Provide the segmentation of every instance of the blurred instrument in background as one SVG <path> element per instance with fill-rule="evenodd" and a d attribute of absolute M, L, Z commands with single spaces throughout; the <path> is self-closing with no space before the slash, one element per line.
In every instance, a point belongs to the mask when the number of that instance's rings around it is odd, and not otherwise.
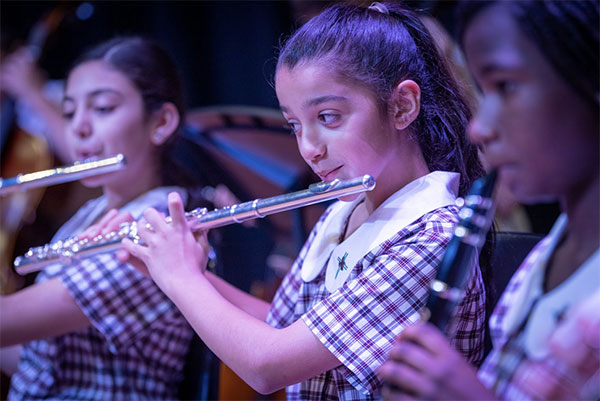
<path fill-rule="evenodd" d="M 11 193 L 27 191 L 33 188 L 45 187 L 71 181 L 73 181 L 92 176 L 117 171 L 125 167 L 126 161 L 122 154 L 117 154 L 116 156 L 100 159 L 77 162 L 69 166 L 59 167 L 31 173 L 19 174 L 17 176 L 5 179 L 0 178 L 0 196 L 4 196 Z"/>
<path fill-rule="evenodd" d="M 16 123 L 15 105 L 16 101 L 3 91 L 1 95 L 0 145 L 1 161 L 0 172 L 3 177 L 10 177 L 51 168 L 54 163 L 54 159 L 47 142 L 43 137 L 35 136 L 19 128 Z M 8 294 L 22 287 L 24 281 L 13 273 L 10 262 L 18 233 L 26 221 L 33 221 L 36 209 L 44 193 L 43 187 L 34 190 L 25 192 L 17 192 L 0 198 L 0 294 Z M 34 62 L 38 61 L 47 42 L 48 37 L 54 33 L 64 18 L 79 2 L 63 1 L 40 19 L 31 29 L 25 47 L 29 50 Z"/>

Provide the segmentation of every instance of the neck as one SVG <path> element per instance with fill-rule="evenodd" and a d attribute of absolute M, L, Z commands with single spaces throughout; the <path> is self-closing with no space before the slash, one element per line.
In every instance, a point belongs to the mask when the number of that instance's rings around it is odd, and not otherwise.
<path fill-rule="evenodd" d="M 598 205 L 600 200 L 600 179 L 597 173 L 588 185 L 582 186 L 581 190 L 575 192 L 569 197 L 562 198 L 561 205 L 563 210 L 567 215 L 569 220 L 567 229 L 568 233 L 568 241 L 576 243 L 580 249 L 590 254 L 598 248 L 600 240 L 600 214 Z"/>
<path fill-rule="evenodd" d="M 111 209 L 118 209 L 150 190 L 160 185 L 160 180 L 157 174 L 145 174 L 131 179 L 123 184 L 117 185 L 108 185 L 103 187 L 103 192 L 107 199 L 107 211 Z"/>
<path fill-rule="evenodd" d="M 402 162 L 395 164 L 390 164 L 377 178 L 377 184 L 374 190 L 366 193 L 365 207 L 370 214 L 382 204 L 386 200 L 396 192 L 404 187 L 413 181 L 430 173 L 427 165 L 418 148 L 418 154 L 416 150 L 411 157 L 411 163 Z M 397 160 L 403 160 L 399 156 Z"/>
<path fill-rule="evenodd" d="M 545 291 L 551 291 L 567 279 L 584 264 L 599 247 L 599 213 L 598 209 L 599 193 L 599 181 L 597 173 L 594 179 L 586 185 L 582 186 L 580 191 L 572 191 L 569 197 L 565 197 L 561 202 L 563 210 L 567 215 L 569 220 L 561 242 L 560 242 L 550 260 L 547 268 L 544 286 Z"/>

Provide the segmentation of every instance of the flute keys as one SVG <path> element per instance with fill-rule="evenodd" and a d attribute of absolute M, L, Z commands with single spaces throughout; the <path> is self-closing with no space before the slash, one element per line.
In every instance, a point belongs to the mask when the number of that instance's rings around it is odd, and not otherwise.
<path fill-rule="evenodd" d="M 74 242 L 71 247 L 72 251 L 75 253 L 76 253 L 85 248 L 89 242 L 90 241 L 86 238 L 85 238 Z"/>

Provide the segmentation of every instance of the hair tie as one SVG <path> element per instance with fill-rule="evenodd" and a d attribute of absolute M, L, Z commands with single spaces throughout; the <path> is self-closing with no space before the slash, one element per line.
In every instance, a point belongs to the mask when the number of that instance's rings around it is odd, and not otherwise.
<path fill-rule="evenodd" d="M 377 2 L 373 2 L 368 8 L 368 9 L 373 10 L 375 10 L 383 14 L 388 15 L 390 14 L 389 10 L 384 4 Z"/>

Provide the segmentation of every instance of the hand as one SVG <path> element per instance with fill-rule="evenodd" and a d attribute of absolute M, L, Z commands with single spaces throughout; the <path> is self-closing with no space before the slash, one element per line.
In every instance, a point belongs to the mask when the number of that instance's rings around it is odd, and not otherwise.
<path fill-rule="evenodd" d="M 122 240 L 123 248 L 132 255 L 140 259 L 146 266 L 150 275 L 160 288 L 168 295 L 173 291 L 177 291 L 177 283 L 187 281 L 191 275 L 202 275 L 208 260 L 209 246 L 206 236 L 206 232 L 200 232 L 195 236 L 188 226 L 181 197 L 174 192 L 169 194 L 168 201 L 171 223 L 167 223 L 164 217 L 154 209 L 149 209 L 144 212 L 145 219 L 150 224 L 151 228 L 144 224 L 138 224 L 138 234 L 144 245 L 137 244 L 128 239 Z"/>
<path fill-rule="evenodd" d="M 99 235 L 105 235 L 110 232 L 118 230 L 122 223 L 134 221 L 133 217 L 128 212 L 120 212 L 116 209 L 111 209 L 96 223 L 92 224 L 76 237 L 79 239 L 86 239 L 90 240 Z"/>
<path fill-rule="evenodd" d="M 43 96 L 43 87 L 46 80 L 35 63 L 34 58 L 30 51 L 26 48 L 22 47 L 9 55 L 3 60 L 0 72 L 0 83 L 3 91 L 5 91 L 15 98 L 27 100 L 37 96 Z"/>
<path fill-rule="evenodd" d="M 600 391 L 600 316 L 598 312 L 600 305 L 600 291 L 580 304 L 553 333 L 549 340 L 550 353 L 549 357 L 554 363 L 547 363 L 543 360 L 538 362 L 534 361 L 527 366 L 527 372 L 523 376 L 522 386 L 531 390 L 535 398 L 554 400 L 581 399 L 598 399 Z"/>
<path fill-rule="evenodd" d="M 431 324 L 418 323 L 407 328 L 401 333 L 388 356 L 388 360 L 379 370 L 380 377 L 388 384 L 383 390 L 383 395 L 386 400 L 432 399 L 440 400 L 445 399 L 495 399 L 494 395 L 479 382 L 475 368 L 468 363 L 457 351 L 452 348 L 445 337 Z"/>
<path fill-rule="evenodd" d="M 100 235 L 104 236 L 111 232 L 118 231 L 123 223 L 130 223 L 135 221 L 132 215 L 127 212 L 120 212 L 116 209 L 111 209 L 96 223 L 91 225 L 76 238 L 81 239 L 86 239 L 91 240 Z M 149 274 L 144 263 L 140 260 L 132 256 L 124 248 L 119 248 L 116 252 L 116 258 L 122 262 L 126 262 L 132 265 L 143 274 L 149 277 Z M 145 220 L 139 223 L 141 224 L 145 224 Z"/>

